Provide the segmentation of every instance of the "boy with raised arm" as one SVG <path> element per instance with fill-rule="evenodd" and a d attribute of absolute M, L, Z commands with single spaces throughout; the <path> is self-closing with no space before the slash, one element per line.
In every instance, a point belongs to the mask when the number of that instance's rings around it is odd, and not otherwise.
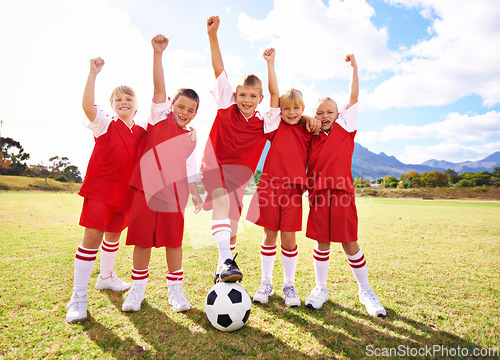
<path fill-rule="evenodd" d="M 279 113 L 262 116 L 255 110 L 263 99 L 262 90 L 262 84 L 259 78 L 252 74 L 244 76 L 234 92 L 228 80 L 219 46 L 217 35 L 220 21 L 218 16 L 212 16 L 207 21 L 207 31 L 210 45 L 212 64 L 216 80 L 216 85 L 212 92 L 217 103 L 218 109 L 203 156 L 201 168 L 203 185 L 208 194 L 204 206 L 205 210 L 213 209 L 211 229 L 218 248 L 219 256 L 219 261 L 214 281 L 233 282 L 242 280 L 243 275 L 233 258 L 232 253 L 236 245 L 236 234 L 242 209 L 242 201 L 244 190 L 254 173 L 266 142 L 264 133 L 276 129 L 279 123 Z"/>
<path fill-rule="evenodd" d="M 367 311 L 370 315 L 382 317 L 386 316 L 386 312 L 369 284 L 367 267 L 363 252 L 359 249 L 357 232 L 358 224 L 354 188 L 351 167 L 358 116 L 358 103 L 359 85 L 357 65 L 354 55 L 346 55 L 345 61 L 351 64 L 353 71 L 349 102 L 339 110 L 335 101 L 330 98 L 320 99 L 315 112 L 315 118 L 321 121 L 321 132 L 312 139 L 309 153 L 308 166 L 308 178 L 311 182 L 309 187 L 310 209 L 307 226 L 306 236 L 317 241 L 313 253 L 313 259 L 316 281 L 316 285 L 304 304 L 309 308 L 320 309 L 327 300 L 329 291 L 326 287 L 329 263 L 330 245 L 332 241 L 341 243 L 352 271 L 357 281 L 359 289 L 358 296 L 361 303 L 365 305 Z"/>

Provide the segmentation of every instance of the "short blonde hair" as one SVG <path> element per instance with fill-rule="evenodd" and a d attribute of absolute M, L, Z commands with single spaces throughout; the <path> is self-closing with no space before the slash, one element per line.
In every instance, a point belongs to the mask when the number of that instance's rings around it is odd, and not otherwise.
<path fill-rule="evenodd" d="M 318 106 L 324 102 L 329 101 L 333 102 L 334 103 L 336 108 L 337 108 L 337 112 L 338 110 L 338 106 L 336 102 L 336 101 L 329 97 L 325 97 L 318 99 L 316 107 L 315 111 L 316 110 Z"/>
<path fill-rule="evenodd" d="M 280 96 L 279 101 L 281 109 L 285 106 L 290 105 L 298 105 L 304 107 L 304 102 L 302 94 L 299 90 L 293 88 L 288 90 L 284 93 L 284 94 Z"/>
<path fill-rule="evenodd" d="M 242 86 L 252 87 L 259 88 L 262 95 L 262 82 L 256 75 L 252 74 L 248 74 L 241 77 L 237 87 Z"/>
<path fill-rule="evenodd" d="M 136 99 L 136 95 L 134 91 L 131 87 L 124 85 L 119 85 L 121 86 L 117 86 L 112 92 L 110 98 L 110 102 L 113 103 L 113 99 L 119 91 L 120 92 L 126 94 L 133 97 L 135 99 Z"/>

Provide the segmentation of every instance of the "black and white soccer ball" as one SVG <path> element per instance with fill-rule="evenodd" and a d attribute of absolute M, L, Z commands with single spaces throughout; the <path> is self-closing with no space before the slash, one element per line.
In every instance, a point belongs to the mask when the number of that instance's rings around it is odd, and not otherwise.
<path fill-rule="evenodd" d="M 251 299 L 244 287 L 237 283 L 233 283 L 219 282 L 210 289 L 205 300 L 205 312 L 211 324 L 217 329 L 223 331 L 234 331 L 239 329 L 244 326 L 250 315 L 251 309 Z"/>

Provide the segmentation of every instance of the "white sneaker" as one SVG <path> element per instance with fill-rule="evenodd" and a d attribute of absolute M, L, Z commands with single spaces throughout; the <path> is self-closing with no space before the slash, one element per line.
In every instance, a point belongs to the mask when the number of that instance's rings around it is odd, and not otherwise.
<path fill-rule="evenodd" d="M 172 306 L 173 312 L 182 312 L 191 309 L 191 305 L 186 298 L 184 293 L 183 286 L 182 288 L 183 282 L 172 286 L 168 288 L 168 294 L 169 302 Z"/>
<path fill-rule="evenodd" d="M 268 302 L 270 296 L 274 295 L 273 287 L 272 283 L 267 281 L 261 281 L 261 284 L 259 290 L 254 294 L 253 298 L 253 302 L 257 303 L 264 304 Z"/>
<path fill-rule="evenodd" d="M 102 278 L 101 274 L 99 275 L 96 283 L 95 288 L 99 290 L 104 290 L 123 291 L 127 290 L 131 288 L 131 284 L 123 281 L 119 279 L 115 272 L 112 272 L 110 277 L 106 278 Z"/>
<path fill-rule="evenodd" d="M 85 321 L 87 318 L 87 292 L 82 292 L 78 294 L 74 292 L 70 301 L 67 306 L 68 310 L 66 316 L 66 321 L 69 323 L 73 323 Z"/>
<path fill-rule="evenodd" d="M 129 291 L 126 294 L 126 298 L 122 306 L 122 311 L 127 312 L 135 312 L 141 310 L 141 304 L 144 299 L 145 295 L 145 291 L 146 285 L 133 284 Z"/>
<path fill-rule="evenodd" d="M 373 316 L 382 317 L 386 317 L 386 311 L 378 299 L 377 295 L 376 295 L 371 287 L 365 291 L 359 291 L 359 294 L 358 294 L 360 302 L 364 305 L 368 313 Z"/>
<path fill-rule="evenodd" d="M 312 291 L 308 298 L 307 298 L 305 302 L 305 306 L 309 308 L 320 309 L 327 300 L 329 291 L 327 288 L 323 288 L 316 286 Z"/>
<path fill-rule="evenodd" d="M 300 306 L 301 302 L 296 292 L 293 284 L 287 284 L 283 286 L 284 298 L 285 302 L 285 306 L 290 307 L 296 307 Z"/>

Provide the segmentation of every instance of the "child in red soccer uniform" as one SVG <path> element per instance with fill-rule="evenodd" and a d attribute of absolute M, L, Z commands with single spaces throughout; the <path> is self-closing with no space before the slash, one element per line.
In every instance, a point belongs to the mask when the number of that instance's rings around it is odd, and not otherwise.
<path fill-rule="evenodd" d="M 128 226 L 129 213 L 127 189 L 137 156 L 137 149 L 146 130 L 135 124 L 133 120 L 136 110 L 136 99 L 133 90 L 126 86 L 117 87 L 112 94 L 110 100 L 116 116 L 108 116 L 98 107 L 94 105 L 95 80 L 105 63 L 101 58 L 90 59 L 90 70 L 83 97 L 82 105 L 85 113 L 90 122 L 88 126 L 94 133 L 95 143 L 84 181 L 79 194 L 85 198 L 79 224 L 85 228 L 82 242 L 76 253 L 74 265 L 74 289 L 65 319 L 70 323 L 84 321 L 87 317 L 87 294 L 88 284 L 99 247 L 102 241 L 100 272 L 96 285 L 96 289 L 106 289 L 121 291 L 129 289 L 131 285 L 119 279 L 113 270 L 119 244 L 120 233 Z"/>
<path fill-rule="evenodd" d="M 236 235 L 238 223 L 241 213 L 244 190 L 253 175 L 266 142 L 265 132 L 269 132 L 276 129 L 279 124 L 279 114 L 273 118 L 260 115 L 256 109 L 263 99 L 262 90 L 262 83 L 256 75 L 246 75 L 241 84 L 236 87 L 236 93 L 232 89 L 225 71 L 218 42 L 217 33 L 220 21 L 218 16 L 212 16 L 207 21 L 207 30 L 211 49 L 212 63 L 216 79 L 216 88 L 212 91 L 218 106 L 218 111 L 209 135 L 201 164 L 202 180 L 205 189 L 208 195 L 205 200 L 204 209 L 208 210 L 213 207 L 211 229 L 219 251 L 219 262 L 216 272 L 215 281 L 241 281 L 243 276 L 232 256 L 232 252 L 236 245 Z"/>
<path fill-rule="evenodd" d="M 357 65 L 353 54 L 346 56 L 345 62 L 350 62 L 353 69 L 353 73 L 349 103 L 342 108 L 339 113 L 336 102 L 329 98 L 321 99 L 315 113 L 315 117 L 321 121 L 321 132 L 312 139 L 309 153 L 308 166 L 308 178 L 311 182 L 310 187 L 310 211 L 307 225 L 306 236 L 316 241 L 313 258 L 316 280 L 316 285 L 304 304 L 309 308 L 320 309 L 327 300 L 329 291 L 326 286 L 329 263 L 330 242 L 340 242 L 359 286 L 359 299 L 365 306 L 369 314 L 375 316 L 386 316 L 386 311 L 369 285 L 367 265 L 363 254 L 357 242 L 357 234 L 358 220 L 354 197 L 354 188 L 351 167 L 357 121 L 359 85 Z"/>
<path fill-rule="evenodd" d="M 154 52 L 153 71 L 154 91 L 151 115 L 148 120 L 148 127 L 143 154 L 130 183 L 135 190 L 127 239 L 127 245 L 134 245 L 132 277 L 132 285 L 122 306 L 122 311 L 138 311 L 141 307 L 149 274 L 149 265 L 152 247 L 166 247 L 167 270 L 166 274 L 169 302 L 175 312 L 185 311 L 192 308 L 183 291 L 182 244 L 184 225 L 184 211 L 191 191 L 196 213 L 202 209 L 202 202 L 196 183 L 199 179 L 194 151 L 196 144 L 192 134 L 193 130 L 185 128 L 196 114 L 200 102 L 195 90 L 181 88 L 171 103 L 167 100 L 162 62 L 162 55 L 168 44 L 168 39 L 160 34 L 151 39 Z"/>
<path fill-rule="evenodd" d="M 248 211 L 247 220 L 264 227 L 264 236 L 261 246 L 261 263 L 262 273 L 261 286 L 252 299 L 257 303 L 267 303 L 269 298 L 273 293 L 272 275 L 277 247 L 276 243 L 278 231 L 281 231 L 281 255 L 283 263 L 284 279 L 283 289 L 285 305 L 289 307 L 295 307 L 300 306 L 300 300 L 295 291 L 294 284 L 298 252 L 296 241 L 295 232 L 302 230 L 302 197 L 306 184 L 306 173 L 307 155 L 311 138 L 313 133 L 306 130 L 299 124 L 305 107 L 301 92 L 295 89 L 289 90 L 280 97 L 274 67 L 275 49 L 268 49 L 263 53 L 268 65 L 270 100 L 271 111 L 281 112 L 282 119 L 277 130 L 266 134 L 271 142 L 271 146 L 267 155 L 258 189 L 254 195 Z"/>

